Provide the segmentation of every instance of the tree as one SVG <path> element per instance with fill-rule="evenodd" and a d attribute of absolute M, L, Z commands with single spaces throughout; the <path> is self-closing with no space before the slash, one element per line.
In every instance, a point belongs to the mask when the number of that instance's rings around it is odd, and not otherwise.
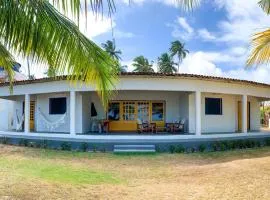
<path fill-rule="evenodd" d="M 152 64 L 149 63 L 148 59 L 143 56 L 139 56 L 135 58 L 134 57 L 133 63 L 132 65 L 136 68 L 132 71 L 137 72 L 154 72 L 153 67 L 152 69 Z"/>
<path fill-rule="evenodd" d="M 178 67 L 177 72 L 179 72 L 179 70 L 180 64 L 189 52 L 186 48 L 185 50 L 185 44 L 180 42 L 181 41 L 177 40 L 171 43 L 170 52 L 172 57 L 177 56 L 178 60 Z"/>
<path fill-rule="evenodd" d="M 62 74 L 68 74 L 69 79 L 75 81 L 83 79 L 86 83 L 90 83 L 94 84 L 105 104 L 110 94 L 110 90 L 113 86 L 116 75 L 113 65 L 114 61 L 110 56 L 99 47 L 80 32 L 78 26 L 79 18 L 83 7 L 87 12 L 88 6 L 83 6 L 90 2 L 92 10 L 96 13 L 102 9 L 102 0 L 98 1 L 94 0 L 77 1 L 71 0 L 56 1 L 42 0 L 18 0 L 14 1 L 6 0 L 0 0 L 0 66 L 4 67 L 9 76 L 10 82 L 12 83 L 14 73 L 12 68 L 16 62 L 11 52 L 15 52 L 25 58 L 29 57 L 33 61 L 51 66 L 56 67 L 58 72 Z M 114 11 L 114 5 L 113 0 L 106 0 L 110 11 Z M 67 14 L 75 19 L 78 19 L 76 24 L 67 18 Z"/>
<path fill-rule="evenodd" d="M 121 58 L 120 55 L 122 54 L 121 50 L 116 50 L 115 40 L 111 41 L 112 40 L 107 40 L 106 43 L 102 43 L 101 45 L 104 50 L 114 59 L 118 61 L 122 59 Z"/>
<path fill-rule="evenodd" d="M 57 72 L 55 68 L 53 67 L 49 67 L 48 69 L 44 74 L 48 76 L 49 77 L 56 77 L 57 76 Z"/>
<path fill-rule="evenodd" d="M 248 66 L 255 65 L 268 64 L 270 61 L 270 28 L 267 29 L 263 31 L 254 34 L 252 39 L 251 46 L 252 46 L 251 53 L 248 58 L 247 60 L 247 64 Z M 259 3 L 260 7 L 264 10 L 267 15 L 269 15 L 270 13 L 270 0 L 260 0 Z"/>
<path fill-rule="evenodd" d="M 163 53 L 158 59 L 158 72 L 163 73 L 172 73 L 177 72 L 177 70 L 175 66 L 177 64 L 173 61 L 173 57 L 171 56 L 167 53 Z"/>

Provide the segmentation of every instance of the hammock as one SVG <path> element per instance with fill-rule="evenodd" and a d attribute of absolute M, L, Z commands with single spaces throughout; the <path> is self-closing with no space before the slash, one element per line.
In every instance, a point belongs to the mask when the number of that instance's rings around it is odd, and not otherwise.
<path fill-rule="evenodd" d="M 24 113 L 21 117 L 20 119 L 18 115 L 18 110 L 16 110 L 16 131 L 21 131 L 22 130 L 22 126 L 24 121 Z"/>
<path fill-rule="evenodd" d="M 63 114 L 63 116 L 61 116 L 56 122 L 55 120 L 53 121 L 49 120 L 46 116 L 41 110 L 39 107 L 38 112 L 39 110 L 39 114 L 43 122 L 43 125 L 52 132 L 55 129 L 61 126 L 61 125 L 65 123 L 65 119 L 67 115 L 67 113 Z"/>

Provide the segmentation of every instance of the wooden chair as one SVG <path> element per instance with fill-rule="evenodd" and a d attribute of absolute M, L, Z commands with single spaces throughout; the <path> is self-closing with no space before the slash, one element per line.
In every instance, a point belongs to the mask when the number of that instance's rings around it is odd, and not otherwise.
<path fill-rule="evenodd" d="M 139 119 L 137 119 L 137 131 L 138 133 L 149 132 L 150 131 L 150 127 L 148 123 L 144 123 Z"/>
<path fill-rule="evenodd" d="M 173 132 L 184 132 L 185 124 L 186 120 L 184 119 L 180 120 L 177 124 L 176 122 L 173 127 Z"/>

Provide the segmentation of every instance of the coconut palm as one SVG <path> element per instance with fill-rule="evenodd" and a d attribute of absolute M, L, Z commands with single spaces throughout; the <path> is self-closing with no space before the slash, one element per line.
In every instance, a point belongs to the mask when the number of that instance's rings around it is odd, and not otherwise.
<path fill-rule="evenodd" d="M 173 57 L 171 56 L 167 53 L 163 53 L 158 59 L 158 64 L 157 62 L 158 68 L 158 72 L 163 73 L 172 73 L 177 72 L 177 70 L 175 66 L 177 64 L 173 61 Z"/>
<path fill-rule="evenodd" d="M 248 66 L 253 65 L 268 64 L 270 61 L 270 28 L 267 29 L 261 32 L 259 32 L 253 35 L 252 42 L 251 41 L 252 48 L 251 53 L 248 58 L 247 63 Z M 270 13 L 270 0 L 263 0 L 259 1 L 259 3 L 260 6 L 266 13 L 268 16 Z"/>
<path fill-rule="evenodd" d="M 134 57 L 133 63 L 132 65 L 136 68 L 132 71 L 137 72 L 154 72 L 153 68 L 152 67 L 153 65 L 149 63 L 148 59 L 143 56 L 139 56 L 135 58 Z"/>
<path fill-rule="evenodd" d="M 185 50 L 185 44 L 180 42 L 181 41 L 177 40 L 171 43 L 170 52 L 172 57 L 177 56 L 178 60 L 178 67 L 177 72 L 179 72 L 179 70 L 180 64 L 189 52 L 186 48 Z"/>
<path fill-rule="evenodd" d="M 81 79 L 88 83 L 93 83 L 104 101 L 109 97 L 109 89 L 113 86 L 116 75 L 113 66 L 114 60 L 98 46 L 81 33 L 77 25 L 79 21 L 79 16 L 84 11 L 80 8 L 85 8 L 84 13 L 88 6 L 83 6 L 89 2 L 95 13 L 102 9 L 102 0 L 87 0 L 83 1 L 65 0 L 58 1 L 40 0 L 0 0 L 0 66 L 4 67 L 9 76 L 10 81 L 12 81 L 13 73 L 12 67 L 16 61 L 11 53 L 15 52 L 24 58 L 28 57 L 37 64 L 44 64 L 55 67 L 60 74 L 68 74 L 70 79 L 75 81 Z M 115 8 L 112 0 L 106 0 L 111 11 Z M 67 15 L 72 16 L 72 19 L 78 19 L 76 23 L 67 18 Z"/>
<path fill-rule="evenodd" d="M 120 55 L 122 54 L 121 50 L 116 50 L 115 40 L 111 41 L 112 40 L 107 40 L 106 43 L 102 43 L 101 45 L 104 50 L 114 59 L 117 60 L 121 60 L 121 59 Z"/>

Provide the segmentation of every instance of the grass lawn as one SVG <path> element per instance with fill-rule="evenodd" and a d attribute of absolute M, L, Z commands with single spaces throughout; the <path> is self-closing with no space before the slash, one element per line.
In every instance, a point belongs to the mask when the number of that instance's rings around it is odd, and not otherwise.
<path fill-rule="evenodd" d="M 116 155 L 109 153 L 87 153 L 67 152 L 0 145 L 0 199 L 119 199 L 239 199 L 270 199 L 270 147 L 256 149 L 242 150 L 226 152 L 200 153 L 190 154 L 166 154 L 132 155 Z"/>

